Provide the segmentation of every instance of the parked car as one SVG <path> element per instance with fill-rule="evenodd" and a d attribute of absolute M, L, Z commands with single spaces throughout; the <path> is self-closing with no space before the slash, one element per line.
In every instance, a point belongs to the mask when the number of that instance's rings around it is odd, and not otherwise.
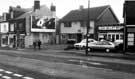
<path fill-rule="evenodd" d="M 116 46 L 115 48 L 118 50 L 123 50 L 123 40 L 115 40 L 114 42 Z"/>
<path fill-rule="evenodd" d="M 124 43 L 123 42 L 123 40 L 116 40 L 113 42 L 117 45 Z"/>
<path fill-rule="evenodd" d="M 88 44 L 88 51 L 97 50 L 105 50 L 106 52 L 110 52 L 111 50 L 115 50 L 115 44 L 113 42 L 105 41 L 99 41 L 95 43 Z"/>
<path fill-rule="evenodd" d="M 82 49 L 86 47 L 86 39 L 84 39 L 79 43 L 75 43 L 74 46 L 76 49 Z M 88 44 L 91 43 L 98 42 L 94 39 L 88 39 Z"/>

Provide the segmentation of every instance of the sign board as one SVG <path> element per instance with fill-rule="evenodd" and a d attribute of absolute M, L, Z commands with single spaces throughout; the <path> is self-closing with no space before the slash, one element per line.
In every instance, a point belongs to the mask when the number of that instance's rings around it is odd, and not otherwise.
<path fill-rule="evenodd" d="M 119 30 L 125 27 L 122 26 L 100 26 L 99 25 L 98 30 Z"/>
<path fill-rule="evenodd" d="M 31 16 L 31 32 L 55 32 L 55 18 L 50 16 L 46 16 L 40 17 L 40 18 L 35 16 Z"/>

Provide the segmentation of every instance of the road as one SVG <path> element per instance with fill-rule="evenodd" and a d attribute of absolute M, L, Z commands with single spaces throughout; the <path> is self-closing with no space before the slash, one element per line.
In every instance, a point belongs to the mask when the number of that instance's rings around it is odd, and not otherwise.
<path fill-rule="evenodd" d="M 23 69 L 24 68 L 19 68 L 15 66 L 6 65 L 4 64 L 0 64 L 0 79 L 52 79 L 55 77 L 47 75 L 37 72 L 29 70 Z M 54 78 L 57 79 L 62 79 L 64 78 L 56 77 Z"/>
<path fill-rule="evenodd" d="M 69 54 L 61 53 L 55 53 L 43 52 L 45 53 L 38 51 L 39 52 L 29 51 L 25 52 L 19 51 L 0 51 L 0 59 L 1 61 L 0 68 L 4 70 L 13 72 L 19 74 L 23 75 L 23 77 L 27 76 L 31 78 L 38 79 L 78 79 L 128 79 L 134 79 L 135 77 L 135 63 L 134 61 L 115 59 L 107 58 L 91 57 L 87 57 L 77 56 Z M 14 79 L 22 79 L 20 78 L 11 78 Z M 2 74 L 3 76 L 3 71 Z"/>

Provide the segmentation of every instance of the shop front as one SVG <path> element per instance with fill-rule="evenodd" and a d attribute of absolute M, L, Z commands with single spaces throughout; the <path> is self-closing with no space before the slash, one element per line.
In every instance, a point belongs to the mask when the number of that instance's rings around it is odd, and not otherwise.
<path fill-rule="evenodd" d="M 124 28 L 122 24 L 117 25 L 119 24 L 117 24 L 113 25 L 115 24 L 111 25 L 99 25 L 98 28 L 98 40 L 101 40 L 102 39 L 114 42 L 116 40 L 123 40 L 123 28 Z"/>

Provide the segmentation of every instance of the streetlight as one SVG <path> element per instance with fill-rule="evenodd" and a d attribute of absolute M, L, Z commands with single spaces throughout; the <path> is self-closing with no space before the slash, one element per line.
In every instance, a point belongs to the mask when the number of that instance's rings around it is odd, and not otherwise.
<path fill-rule="evenodd" d="M 89 17 L 90 11 L 89 12 L 90 4 L 90 0 L 88 0 L 88 13 L 87 17 L 88 15 L 87 26 L 86 39 L 86 52 L 85 50 L 86 57 L 88 54 L 88 39 L 89 31 L 90 19 L 90 15 Z"/>

